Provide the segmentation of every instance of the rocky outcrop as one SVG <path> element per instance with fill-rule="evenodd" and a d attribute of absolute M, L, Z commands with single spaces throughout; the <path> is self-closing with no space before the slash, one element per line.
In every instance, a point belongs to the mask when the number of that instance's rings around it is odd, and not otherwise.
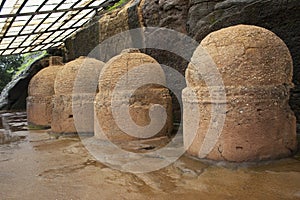
<path fill-rule="evenodd" d="M 124 141 L 155 137 L 160 136 L 170 136 L 172 129 L 172 104 L 168 89 L 161 86 L 165 84 L 165 78 L 164 73 L 160 65 L 152 58 L 145 54 L 131 50 L 130 52 L 124 52 L 108 61 L 101 72 L 99 79 L 99 92 L 96 97 L 95 102 L 95 134 L 98 138 L 107 139 L 114 141 Z M 165 111 L 166 115 L 161 111 L 162 107 Z"/>
<path fill-rule="evenodd" d="M 140 6 L 142 10 L 143 18 L 143 19 L 145 26 L 160 27 L 164 27 L 178 31 L 178 32 L 187 33 L 187 28 L 186 23 L 188 16 L 189 4 L 189 0 L 154 0 L 156 1 L 143 0 Z"/>
<path fill-rule="evenodd" d="M 210 34 L 201 42 L 201 46 L 197 49 L 186 72 L 186 77 L 188 86 L 184 91 L 184 140 L 194 140 L 185 142 L 188 154 L 214 160 L 222 160 L 238 162 L 247 161 L 255 161 L 278 158 L 289 156 L 296 152 L 297 148 L 296 127 L 296 119 L 288 104 L 289 91 L 292 86 L 292 59 L 287 47 L 281 39 L 268 30 L 254 26 L 239 25 L 219 30 Z M 226 115 L 224 125 L 215 129 L 215 125 L 220 123 L 212 113 L 212 107 L 225 104 L 226 109 L 217 115 Z M 199 63 L 205 61 L 205 54 L 201 51 L 202 47 L 208 52 L 219 71 L 221 78 L 219 84 L 217 74 L 210 70 L 211 66 L 209 62 L 204 62 L 202 67 Z M 215 98 L 219 93 L 213 90 L 220 90 L 223 81 L 226 99 Z M 204 154 L 207 142 L 212 148 Z M 189 136 L 194 132 L 194 128 L 198 129 L 194 138 Z M 200 119 L 199 124 L 191 123 L 196 119 Z M 191 98 L 194 91 L 196 98 Z M 199 106 L 199 113 L 195 112 Z M 218 135 L 214 139 L 212 135 Z"/>
<path fill-rule="evenodd" d="M 29 96 L 27 98 L 27 116 L 28 124 L 34 126 L 50 127 L 52 118 L 52 100 L 54 93 L 54 85 L 56 76 L 62 68 L 63 63 L 61 57 L 50 57 L 50 66 L 43 69 L 34 76 L 31 80 L 28 88 L 28 92 Z"/>

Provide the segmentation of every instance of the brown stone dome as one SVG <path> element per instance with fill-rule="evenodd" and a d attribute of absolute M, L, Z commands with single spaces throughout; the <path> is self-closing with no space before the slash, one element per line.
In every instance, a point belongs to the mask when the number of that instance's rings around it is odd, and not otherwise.
<path fill-rule="evenodd" d="M 29 85 L 28 92 L 29 96 L 50 96 L 54 95 L 54 85 L 56 77 L 59 72 L 63 67 L 61 66 L 50 66 L 43 69 L 34 76 L 31 80 Z"/>
<path fill-rule="evenodd" d="M 216 65 L 226 86 L 240 84 L 244 86 L 250 86 L 292 84 L 292 72 L 293 66 L 290 53 L 286 45 L 279 37 L 269 30 L 256 26 L 240 25 L 222 29 L 210 34 L 201 42 L 201 46 L 196 51 L 198 55 L 194 55 L 186 73 L 187 82 L 190 87 L 197 86 L 205 86 L 205 82 L 203 76 L 206 76 L 205 71 L 201 74 L 193 64 L 196 58 L 204 55 L 199 55 L 200 49 L 201 48 L 205 49 Z"/>
<path fill-rule="evenodd" d="M 164 73 L 160 66 L 155 59 L 147 55 L 142 53 L 133 52 L 131 53 L 123 53 L 119 55 L 114 57 L 110 60 L 107 62 L 102 71 L 99 78 L 99 93 L 104 92 L 108 90 L 113 90 L 120 78 L 133 68 L 144 65 L 145 64 L 154 64 L 153 66 L 157 68 L 157 70 L 161 70 L 161 74 L 160 72 L 158 79 L 163 79 L 164 77 Z M 144 79 L 145 73 L 141 74 L 137 74 L 137 78 L 142 79 Z"/>
<path fill-rule="evenodd" d="M 36 74 L 31 80 L 28 89 L 29 96 L 27 98 L 27 114 L 28 124 L 33 126 L 44 127 L 49 127 L 51 123 L 52 115 L 52 110 L 53 106 L 52 101 L 54 93 L 54 86 L 55 80 L 57 75 L 63 67 L 62 58 L 54 56 L 50 58 L 50 66 L 43 69 Z"/>
<path fill-rule="evenodd" d="M 54 90 L 55 90 L 55 94 L 72 94 L 73 92 L 75 79 L 76 81 L 76 92 L 89 93 L 95 93 L 95 91 L 90 91 L 94 88 L 90 86 L 92 85 L 90 84 L 97 84 L 98 82 L 98 77 L 101 69 L 104 64 L 104 63 L 100 61 L 93 58 L 83 57 L 79 57 L 79 58 L 66 64 L 57 76 L 56 78 Z M 82 66 L 83 67 L 84 67 L 83 73 L 80 73 L 81 78 L 77 76 L 78 72 Z"/>
<path fill-rule="evenodd" d="M 149 112 L 152 106 L 154 106 L 158 104 L 164 108 L 167 114 L 166 122 L 164 126 L 155 136 L 169 136 L 172 130 L 172 104 L 171 97 L 167 88 L 163 87 L 165 83 L 165 78 L 163 70 L 157 61 L 148 55 L 131 50 L 114 57 L 106 63 L 99 77 L 99 92 L 96 96 L 95 103 L 95 113 L 98 120 L 99 124 L 107 137 L 112 140 L 121 141 L 140 139 L 139 137 L 133 137 L 122 131 L 116 122 L 112 112 L 112 95 L 117 86 L 119 87 L 120 80 L 127 80 L 124 82 L 129 82 L 133 81 L 133 83 L 129 85 L 135 89 L 134 93 L 130 94 L 129 89 L 125 87 L 120 89 L 117 93 L 120 95 L 117 101 L 120 108 L 129 102 L 129 112 L 130 116 L 136 125 L 143 127 L 148 125 L 150 123 Z M 135 87 L 135 81 L 142 81 L 150 77 L 154 80 L 155 78 L 155 83 L 162 83 L 160 84 L 146 84 L 141 87 Z M 95 124 L 95 135 L 100 136 L 100 131 Z M 148 66 L 152 66 L 148 68 L 143 68 L 143 71 L 139 71 L 139 67 Z M 132 132 L 138 132 L 137 135 L 141 132 L 136 131 Z"/>

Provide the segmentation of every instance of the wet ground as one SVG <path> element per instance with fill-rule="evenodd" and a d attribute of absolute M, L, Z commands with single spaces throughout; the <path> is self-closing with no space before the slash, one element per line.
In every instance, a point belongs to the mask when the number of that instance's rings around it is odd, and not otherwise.
<path fill-rule="evenodd" d="M 105 200 L 124 199 L 168 199 L 172 200 L 179 199 L 213 200 L 218 199 L 264 199 L 277 200 L 300 199 L 300 153 L 293 158 L 248 165 L 230 165 L 222 163 L 209 164 L 189 157 L 185 155 L 170 166 L 154 172 L 143 174 L 135 174 L 122 172 L 110 168 L 95 160 L 85 148 L 78 137 L 65 136 L 58 138 L 50 134 L 45 130 L 27 130 L 26 115 L 20 112 L 18 113 L 1 113 L 0 134 L 0 186 L 0 199 L 29 199 L 56 199 L 60 200 L 95 199 Z"/>

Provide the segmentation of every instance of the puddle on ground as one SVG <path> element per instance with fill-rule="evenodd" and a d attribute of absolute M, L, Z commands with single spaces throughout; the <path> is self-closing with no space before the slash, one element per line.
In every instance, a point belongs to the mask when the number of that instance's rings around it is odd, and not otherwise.
<path fill-rule="evenodd" d="M 120 199 L 168 199 L 172 200 L 179 199 L 192 200 L 197 199 L 208 199 L 212 200 L 219 199 L 265 199 L 276 200 L 300 199 L 300 167 L 299 154 L 292 158 L 260 163 L 239 165 L 220 163 L 212 163 L 192 158 L 186 155 L 181 156 L 176 162 L 160 170 L 148 173 L 133 174 L 119 171 L 111 168 L 97 161 L 89 152 L 78 137 L 54 137 L 48 134 L 48 130 L 27 130 L 26 113 L 0 113 L 5 123 L 1 130 L 11 129 L 9 134 L 19 136 L 17 140 L 8 141 L 0 145 L 0 199 L 57 199 L 61 200 L 80 199 L 99 199 L 103 200 Z M 158 141 L 145 141 L 141 143 L 133 142 L 123 147 L 145 152 L 151 151 L 162 144 Z"/>

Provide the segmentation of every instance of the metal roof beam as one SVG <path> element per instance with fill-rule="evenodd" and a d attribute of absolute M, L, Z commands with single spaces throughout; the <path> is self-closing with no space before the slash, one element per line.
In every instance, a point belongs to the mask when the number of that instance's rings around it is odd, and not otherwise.
<path fill-rule="evenodd" d="M 6 35 L 9 29 L 10 29 L 16 18 L 23 8 L 27 2 L 28 1 L 23 1 L 23 2 L 17 11 L 16 16 L 14 16 L 12 20 L 11 20 L 6 28 L 4 33 L 3 34 L 3 35 L 0 39 L 0 43 L 1 43 L 3 39 Z"/>
<path fill-rule="evenodd" d="M 0 55 L 14 54 L 18 54 L 40 50 L 45 50 L 49 48 L 57 47 L 57 45 L 61 45 L 65 39 L 69 37 L 90 21 L 89 20 L 100 10 L 104 8 L 111 0 L 77 0 L 67 3 L 67 0 L 59 0 L 52 4 L 50 0 L 40 0 L 31 5 L 28 4 L 29 0 L 19 0 L 13 5 L 6 6 L 6 2 L 11 0 L 0 0 L 0 24 L 1 28 L 0 39 Z M 4 11 L 3 7 L 8 7 Z M 11 10 L 10 13 L 7 11 Z"/>
<path fill-rule="evenodd" d="M 89 7 L 83 6 L 85 7 L 80 7 L 65 9 L 54 10 L 44 11 L 32 12 L 24 13 L 14 14 L 10 14 L 0 15 L 0 18 L 5 18 L 21 16 L 27 16 L 43 14 L 56 13 L 63 12 L 76 11 L 81 10 L 79 11 L 86 9 L 98 9 L 102 7 L 103 7 L 102 4 L 98 6 L 87 6 Z"/>
<path fill-rule="evenodd" d="M 54 44 L 53 45 L 64 41 L 62 40 L 57 42 L 52 42 L 40 44 L 31 45 L 30 47 L 34 48 L 38 46 L 45 46 L 50 44 Z M 30 46 L 26 46 L 22 47 L 13 47 L 2 49 L 0 49 L 0 51 L 10 50 L 14 50 L 22 48 L 26 48 L 25 49 L 29 47 Z"/>
<path fill-rule="evenodd" d="M 48 13 L 47 15 L 34 30 L 33 32 L 35 32 L 42 23 L 48 18 L 49 18 L 49 16 L 53 13 Z M 47 31 L 55 25 L 59 20 L 59 18 L 53 22 L 45 31 Z M 54 9 L 53 11 L 57 10 L 66 0 L 62 0 Z M 74 8 L 77 4 L 81 2 L 81 0 L 76 1 L 75 4 L 74 2 L 70 8 Z M 32 43 L 28 46 L 32 46 L 32 44 L 43 34 L 41 34 L 36 38 L 35 39 L 35 40 L 31 42 Z M 65 15 L 66 15 L 67 12 L 65 12 L 61 17 Z M 46 39 L 40 42 L 42 44 Z M 52 39 L 51 42 L 53 41 Z"/>
<path fill-rule="evenodd" d="M 26 22 L 25 26 L 23 26 L 23 28 L 19 31 L 18 36 L 14 38 L 12 42 L 9 44 L 8 48 L 11 46 L 16 39 L 16 38 L 20 36 L 20 34 L 30 22 L 33 18 L 35 16 L 31 16 L 29 20 Z M 39 6 L 37 10 L 40 10 L 45 5 L 48 0 L 44 0 L 44 2 Z M 18 46 L 20 47 L 29 36 L 27 36 L 27 38 Z M 25 5 L 27 2 L 26 0 L 26 2 Z"/>
<path fill-rule="evenodd" d="M 54 30 L 43 31 L 28 33 L 19 34 L 6 36 L 5 38 L 11 38 L 16 37 L 29 36 L 35 34 L 40 34 L 49 33 L 53 33 L 59 31 L 64 31 L 72 29 L 78 29 L 82 27 L 83 26 L 73 26 L 75 27 L 63 28 L 62 28 Z"/>
<path fill-rule="evenodd" d="M 5 3 L 5 0 L 2 0 L 0 7 L 0 13 Z"/>

